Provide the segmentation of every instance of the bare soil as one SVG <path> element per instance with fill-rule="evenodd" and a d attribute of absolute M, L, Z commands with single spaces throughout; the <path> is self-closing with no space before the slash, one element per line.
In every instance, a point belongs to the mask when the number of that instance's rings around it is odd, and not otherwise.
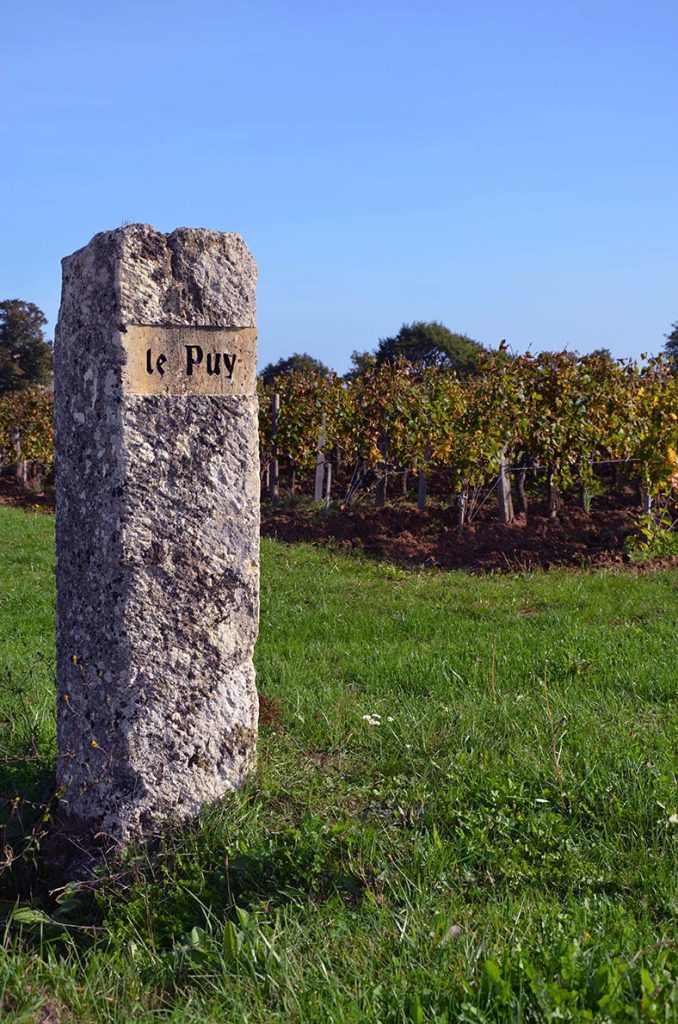
<path fill-rule="evenodd" d="M 415 506 L 401 502 L 378 508 L 365 505 L 325 513 L 312 509 L 262 509 L 262 535 L 290 543 L 302 541 L 359 550 L 369 555 L 406 567 L 418 566 L 486 572 L 548 569 L 557 566 L 586 566 L 621 565 L 625 564 L 624 539 L 637 529 L 639 509 L 625 496 L 597 498 L 589 515 L 572 503 L 563 507 L 556 521 L 549 521 L 543 502 L 531 505 L 528 518 L 521 516 L 508 526 L 497 522 L 495 509 L 482 510 L 478 518 L 459 531 L 456 524 L 456 511 L 453 507 L 435 506 L 420 512 Z"/>
<path fill-rule="evenodd" d="M 455 507 L 433 503 L 424 511 L 402 499 L 379 508 L 367 503 L 349 507 L 334 507 L 327 513 L 299 500 L 272 510 L 269 504 L 262 505 L 261 534 L 288 543 L 306 542 L 354 550 L 403 567 L 425 567 L 483 572 L 506 572 L 553 568 L 557 566 L 583 567 L 622 566 L 627 563 L 624 552 L 624 539 L 636 531 L 640 510 L 632 487 L 621 493 L 596 498 L 589 514 L 573 501 L 565 502 L 556 521 L 549 520 L 544 501 L 531 502 L 528 519 L 520 515 L 510 526 L 497 522 L 496 509 L 491 503 L 482 508 L 476 518 L 459 531 Z M 9 476 L 0 477 L 0 503 L 46 514 L 54 510 L 54 489 L 51 484 L 40 490 L 24 490 Z M 651 566 L 678 565 L 676 558 L 652 561 Z M 643 571 L 643 567 L 634 566 L 634 571 Z"/>
<path fill-rule="evenodd" d="M 30 511 L 53 512 L 55 505 L 54 485 L 48 485 L 34 490 L 22 488 L 12 476 L 0 476 L 0 505 L 6 505 L 23 508 Z"/>

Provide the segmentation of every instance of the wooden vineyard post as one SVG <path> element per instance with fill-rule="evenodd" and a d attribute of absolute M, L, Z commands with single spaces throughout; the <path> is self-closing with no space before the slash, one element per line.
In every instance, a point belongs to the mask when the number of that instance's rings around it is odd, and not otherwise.
<path fill-rule="evenodd" d="M 498 492 L 499 514 L 500 521 L 505 524 L 511 523 L 514 518 L 514 513 L 511 492 L 509 464 L 506 455 L 506 448 L 501 452 L 498 482 Z"/>
<path fill-rule="evenodd" d="M 652 514 L 652 496 L 646 484 L 647 483 L 641 483 L 640 490 L 643 515 L 648 516 Z"/>
<path fill-rule="evenodd" d="M 278 392 L 271 395 L 271 457 L 269 483 L 270 495 L 272 504 L 278 503 L 279 498 L 279 466 L 276 440 L 278 429 L 280 398 Z"/>
<path fill-rule="evenodd" d="M 463 479 L 458 496 L 458 523 L 457 528 L 460 533 L 465 525 L 468 506 L 468 481 Z"/>
<path fill-rule="evenodd" d="M 316 462 L 316 466 L 314 496 L 314 502 L 321 503 L 323 496 L 323 486 L 325 471 L 325 459 L 324 450 L 326 442 L 326 418 L 324 413 L 322 413 L 321 428 L 318 443 Z"/>
<path fill-rule="evenodd" d="M 527 521 L 528 503 L 526 490 L 527 464 L 527 458 L 523 455 L 516 476 L 516 487 L 518 510 L 519 514 L 523 514 Z"/>
<path fill-rule="evenodd" d="M 27 482 L 27 464 L 26 460 L 22 458 L 22 447 L 21 442 L 22 438 L 21 431 L 16 427 L 12 427 L 10 433 L 15 453 L 15 476 L 17 483 L 21 486 L 25 486 Z"/>
<path fill-rule="evenodd" d="M 421 512 L 425 509 L 427 496 L 427 485 L 426 472 L 425 468 L 420 468 L 418 474 L 418 508 Z M 428 444 L 425 449 L 424 458 L 424 466 L 427 467 L 430 457 L 430 449 Z"/>
<path fill-rule="evenodd" d="M 377 483 L 375 497 L 375 504 L 380 507 L 385 505 L 387 492 L 387 481 L 388 469 L 387 465 L 388 451 L 388 435 L 386 430 L 383 430 L 378 447 L 382 457 L 378 465 L 378 470 L 380 474 Z"/>
<path fill-rule="evenodd" d="M 554 469 L 550 466 L 547 472 L 548 511 L 549 520 L 554 521 L 557 519 L 559 506 L 559 489 L 555 477 Z"/>
<path fill-rule="evenodd" d="M 329 509 L 331 498 L 332 472 L 332 463 L 328 461 L 325 465 L 325 508 Z"/>
<path fill-rule="evenodd" d="M 425 509 L 426 505 L 427 490 L 426 477 L 424 472 L 420 470 L 418 474 L 418 508 L 421 512 Z"/>

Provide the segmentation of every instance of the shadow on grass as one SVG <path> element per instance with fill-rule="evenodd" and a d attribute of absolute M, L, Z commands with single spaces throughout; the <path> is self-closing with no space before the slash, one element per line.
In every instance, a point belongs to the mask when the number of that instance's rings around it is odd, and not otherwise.
<path fill-rule="evenodd" d="M 40 844 L 46 834 L 54 801 L 55 783 L 54 765 L 50 760 L 44 760 L 31 752 L 24 755 L 7 756 L 0 764 L 0 838 L 0 921 L 5 909 L 19 900 L 35 898 L 44 888 L 41 878 Z"/>
<path fill-rule="evenodd" d="M 207 809 L 200 822 L 169 829 L 148 844 L 129 847 L 117 859 L 101 860 L 90 874 L 69 883 L 66 876 L 54 874 L 54 845 L 58 830 L 52 827 L 55 807 L 53 762 L 35 751 L 32 737 L 23 751 L 0 765 L 0 791 L 14 795 L 0 802 L 0 921 L 9 919 L 29 943 L 70 938 L 86 944 L 102 929 L 120 940 L 143 934 L 157 947 L 171 947 L 179 937 L 211 915 L 236 921 L 241 909 L 282 906 L 291 902 L 318 903 L 334 897 L 347 904 L 359 904 L 367 884 L 353 866 L 347 826 L 330 824 L 308 813 L 296 824 L 271 833 L 245 824 L 233 834 L 232 819 L 238 812 L 227 803 Z"/>
<path fill-rule="evenodd" d="M 47 830 L 54 802 L 55 780 L 53 721 L 49 714 L 38 712 L 29 704 L 27 697 L 35 683 L 34 673 L 41 659 L 37 656 L 28 671 L 20 679 L 7 670 L 2 683 L 2 710 L 0 714 L 0 880 L 0 921 L 5 910 L 20 900 L 34 898 L 41 888 L 40 845 Z"/>
<path fill-rule="evenodd" d="M 154 943 L 159 947 L 172 945 L 178 937 L 200 923 L 205 914 L 222 919 L 236 919 L 239 909 L 272 908 L 292 902 L 320 903 L 334 896 L 352 905 L 360 901 L 367 884 L 351 865 L 350 845 L 342 827 L 330 825 L 309 813 L 297 824 L 274 833 L 245 827 L 234 836 L 226 824 L 223 808 L 217 807 L 208 810 L 202 827 L 188 826 L 166 834 L 154 848 L 148 846 L 127 850 L 116 872 L 114 868 L 96 884 L 96 901 L 107 928 L 113 933 L 130 935 L 152 933 Z"/>

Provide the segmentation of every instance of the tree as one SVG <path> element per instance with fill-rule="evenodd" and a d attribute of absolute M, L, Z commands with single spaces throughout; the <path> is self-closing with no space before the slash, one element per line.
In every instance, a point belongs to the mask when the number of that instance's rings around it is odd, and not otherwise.
<path fill-rule="evenodd" d="M 592 358 L 597 358 L 606 363 L 614 362 L 614 358 L 609 348 L 605 347 L 600 347 L 587 354 Z"/>
<path fill-rule="evenodd" d="M 670 333 L 665 336 L 666 338 L 665 351 L 668 356 L 671 357 L 675 364 L 678 364 L 678 320 L 672 324 Z"/>
<path fill-rule="evenodd" d="M 295 353 L 287 358 L 281 358 L 275 363 L 269 363 L 259 374 L 265 384 L 272 384 L 280 374 L 289 374 L 301 371 L 317 373 L 322 378 L 328 378 L 332 372 L 325 364 L 306 353 Z"/>
<path fill-rule="evenodd" d="M 363 351 L 358 350 L 354 350 L 351 355 L 351 367 L 344 376 L 344 380 L 349 381 L 362 376 L 372 370 L 376 364 L 376 357 L 374 353 L 367 350 Z"/>
<path fill-rule="evenodd" d="M 395 337 L 380 339 L 376 354 L 376 364 L 392 363 L 400 357 L 423 367 L 437 366 L 454 370 L 462 379 L 473 373 L 487 353 L 484 346 L 465 335 L 453 332 L 441 323 L 436 321 L 428 322 L 416 321 L 409 324 L 404 324 Z"/>
<path fill-rule="evenodd" d="M 33 385 L 49 383 L 52 364 L 52 347 L 44 341 L 43 329 L 48 321 L 40 309 L 32 303 L 17 299 L 0 301 L 0 394 L 22 390 Z"/>

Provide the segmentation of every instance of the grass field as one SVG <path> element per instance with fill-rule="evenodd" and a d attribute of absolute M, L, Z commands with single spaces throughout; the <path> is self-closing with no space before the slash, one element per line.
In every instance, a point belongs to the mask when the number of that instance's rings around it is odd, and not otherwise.
<path fill-rule="evenodd" d="M 96 895 L 69 893 L 55 906 L 24 860 L 0 874 L 0 1017 L 3 1022 L 175 1021 L 291 1022 L 678 1021 L 677 682 L 678 573 L 566 572 L 481 577 L 411 572 L 303 546 L 286 548 L 269 541 L 262 547 L 262 622 L 255 662 L 272 722 L 262 728 L 258 771 L 244 791 L 205 813 L 195 827 L 173 832 L 153 856 L 132 850 L 115 877 L 102 880 Z M 12 825 L 48 794 L 55 751 L 53 725 L 53 523 L 51 518 L 3 508 L 0 514 L 0 787 Z"/>

